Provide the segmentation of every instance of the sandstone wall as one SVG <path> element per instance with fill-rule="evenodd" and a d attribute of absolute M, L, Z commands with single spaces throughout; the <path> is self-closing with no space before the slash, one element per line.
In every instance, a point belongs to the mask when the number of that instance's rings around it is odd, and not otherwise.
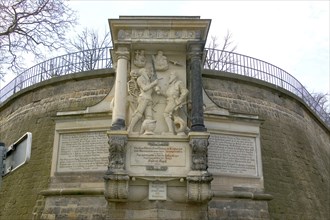
<path fill-rule="evenodd" d="M 260 132 L 265 191 L 273 195 L 274 199 L 269 202 L 269 211 L 271 219 L 328 219 L 330 215 L 329 209 L 330 205 L 329 183 L 330 157 L 330 132 L 323 124 L 319 123 L 315 117 L 303 104 L 293 97 L 276 89 L 272 89 L 270 85 L 254 80 L 247 81 L 244 77 L 236 76 L 229 74 L 211 71 L 204 71 L 203 83 L 206 91 L 210 98 L 220 106 L 234 112 L 257 115 L 264 120 Z"/>
<path fill-rule="evenodd" d="M 204 88 L 211 99 L 221 107 L 225 108 L 232 112 L 257 115 L 265 121 L 261 127 L 261 143 L 265 192 L 273 195 L 274 199 L 269 202 L 269 211 L 271 219 L 327 219 L 329 215 L 329 183 L 330 132 L 297 98 L 264 83 L 218 72 L 204 71 L 203 82 Z M 49 187 L 55 123 L 53 119 L 58 111 L 67 111 L 84 109 L 99 102 L 109 93 L 114 81 L 113 72 L 95 71 L 84 73 L 74 74 L 52 79 L 24 90 L 14 96 L 8 101 L 0 105 L 0 140 L 8 145 L 12 143 L 28 131 L 33 133 L 33 140 L 31 158 L 30 162 L 3 179 L 0 192 L 0 219 L 12 220 L 32 218 L 33 207 L 38 206 L 38 193 Z M 230 213 L 223 204 L 213 200 L 209 206 L 209 217 L 217 220 L 221 213 L 223 218 L 230 217 Z M 240 206 L 239 202 L 234 201 L 229 204 Z M 254 204 L 259 202 L 250 202 Z"/>
<path fill-rule="evenodd" d="M 31 158 L 29 163 L 16 170 L 16 171 L 4 177 L 0 192 L 0 219 L 12 220 L 25 219 L 32 219 L 32 212 L 38 198 L 38 193 L 42 190 L 47 189 L 50 181 L 50 172 L 53 148 L 55 121 L 54 123 L 53 118 L 58 111 L 82 110 L 101 101 L 109 92 L 113 85 L 114 79 L 112 70 L 100 70 L 96 71 L 73 74 L 49 80 L 33 86 L 22 91 L 16 94 L 9 100 L 0 106 L 0 140 L 6 143 L 7 146 L 15 141 L 28 131 L 33 134 L 32 143 Z"/>

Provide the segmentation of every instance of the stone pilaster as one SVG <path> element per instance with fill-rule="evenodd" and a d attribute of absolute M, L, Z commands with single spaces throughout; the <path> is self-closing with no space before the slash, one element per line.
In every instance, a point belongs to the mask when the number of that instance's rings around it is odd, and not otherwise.
<path fill-rule="evenodd" d="M 203 98 L 202 75 L 202 58 L 203 50 L 205 42 L 201 41 L 199 42 L 189 42 L 188 47 L 189 69 L 188 69 L 190 77 L 190 87 L 189 91 L 191 91 L 191 131 L 199 132 L 206 131 L 204 123 L 203 106 Z"/>
<path fill-rule="evenodd" d="M 111 130 L 124 130 L 125 128 L 126 107 L 127 87 L 127 77 L 128 69 L 129 55 L 129 51 L 127 47 L 121 46 L 123 47 L 118 47 L 118 48 L 115 52 L 116 57 L 117 61 L 116 77 L 115 82 L 115 88 L 114 103 L 112 119 L 112 123 Z"/>
<path fill-rule="evenodd" d="M 126 171 L 125 166 L 126 156 L 127 140 L 128 138 L 125 132 L 116 131 L 112 131 L 108 133 L 109 141 L 108 140 L 109 146 L 109 162 L 108 169 L 104 177 L 105 184 L 104 197 L 109 201 L 125 201 L 128 197 L 129 176 Z"/>
<path fill-rule="evenodd" d="M 117 134 L 113 135 L 112 133 L 108 133 L 109 141 L 108 140 L 109 146 L 109 162 L 107 174 L 112 174 L 116 170 L 124 171 L 125 169 L 126 150 L 127 140 L 127 135 L 121 134 Z"/>
<path fill-rule="evenodd" d="M 207 154 L 208 150 L 207 150 L 209 142 L 208 143 L 209 134 L 205 132 L 190 132 L 189 137 L 190 135 L 190 140 L 189 144 L 190 144 L 192 154 L 191 155 L 191 170 L 187 176 L 187 191 L 188 201 L 193 202 L 205 202 L 209 201 L 212 197 L 211 186 L 211 182 L 213 179 L 212 175 L 207 170 L 208 156 Z"/>
<path fill-rule="evenodd" d="M 208 148 L 207 150 L 208 143 L 208 139 L 206 138 L 192 138 L 189 143 L 191 147 L 192 151 L 192 164 L 191 169 L 193 170 L 206 171 L 207 169 L 207 165 L 208 159 L 207 161 L 207 156 Z"/>

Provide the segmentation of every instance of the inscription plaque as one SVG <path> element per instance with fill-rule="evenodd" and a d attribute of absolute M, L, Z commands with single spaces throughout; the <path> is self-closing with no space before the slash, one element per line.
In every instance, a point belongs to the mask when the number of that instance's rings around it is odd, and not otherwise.
<path fill-rule="evenodd" d="M 166 183 L 158 182 L 150 182 L 149 185 L 149 200 L 166 200 L 167 198 L 167 187 Z"/>
<path fill-rule="evenodd" d="M 109 152 L 107 143 L 108 139 L 105 131 L 100 132 L 88 132 L 74 133 L 60 134 L 59 145 L 58 157 L 57 164 L 57 172 L 64 172 L 87 171 L 104 171 L 107 169 Z"/>
<path fill-rule="evenodd" d="M 147 145 L 135 144 L 131 146 L 131 165 L 142 166 L 185 166 L 186 162 L 186 158 L 185 147 L 183 146 L 172 145 L 164 146 L 157 145 L 153 146 Z"/>
<path fill-rule="evenodd" d="M 216 134 L 212 134 L 209 139 L 208 156 L 208 170 L 213 174 L 229 174 L 249 176 L 258 176 L 257 158 L 256 149 L 256 137 L 249 137 L 229 135 Z"/>

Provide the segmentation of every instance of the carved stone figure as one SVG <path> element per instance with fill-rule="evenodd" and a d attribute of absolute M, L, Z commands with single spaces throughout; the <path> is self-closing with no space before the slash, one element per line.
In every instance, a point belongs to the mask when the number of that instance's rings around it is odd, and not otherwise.
<path fill-rule="evenodd" d="M 140 67 L 140 68 L 145 66 L 146 62 L 146 58 L 144 54 L 144 50 L 136 50 L 135 53 L 135 57 L 134 62 L 133 60 L 135 66 Z"/>
<path fill-rule="evenodd" d="M 138 70 L 132 70 L 130 73 L 130 80 L 127 82 L 128 94 L 129 95 L 128 98 L 129 107 L 131 108 L 133 112 L 136 110 L 138 103 L 138 97 L 140 93 L 140 89 L 137 83 L 137 79 L 140 75 Z"/>
<path fill-rule="evenodd" d="M 167 57 L 163 55 L 163 51 L 158 51 L 157 55 L 153 57 L 155 64 L 155 69 L 158 71 L 164 71 L 168 70 L 169 67 Z"/>
<path fill-rule="evenodd" d="M 136 109 L 133 114 L 132 118 L 127 130 L 129 132 L 133 131 L 134 127 L 139 120 L 144 116 L 146 121 L 147 120 L 153 120 L 153 116 L 152 107 L 153 106 L 152 95 L 154 89 L 158 83 L 158 79 L 155 79 L 155 80 L 151 82 L 152 73 L 149 69 L 143 68 L 138 71 L 140 75 L 137 79 L 137 83 L 141 92 L 138 98 L 138 105 Z"/>
<path fill-rule="evenodd" d="M 185 100 L 188 94 L 188 91 L 185 86 L 183 82 L 177 79 L 176 71 L 175 73 L 173 70 L 170 74 L 169 79 L 169 84 L 167 89 L 165 93 L 167 103 L 164 112 L 164 116 L 166 124 L 167 124 L 169 133 L 174 134 L 174 123 L 178 123 L 179 125 L 179 129 L 178 133 L 183 133 L 186 128 L 186 125 L 183 119 L 182 119 L 177 115 L 176 114 L 178 109 L 182 108 L 185 103 Z"/>

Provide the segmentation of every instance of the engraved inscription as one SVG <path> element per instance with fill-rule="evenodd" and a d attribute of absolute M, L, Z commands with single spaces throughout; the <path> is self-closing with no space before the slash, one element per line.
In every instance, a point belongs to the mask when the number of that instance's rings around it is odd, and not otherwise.
<path fill-rule="evenodd" d="M 208 155 L 208 159 L 209 171 L 214 174 L 233 174 L 237 175 L 258 176 L 256 150 L 256 139 L 252 137 L 235 136 L 227 135 L 214 134 L 210 136 L 209 142 Z"/>
<path fill-rule="evenodd" d="M 201 30 L 190 30 L 182 29 L 184 30 L 164 29 L 140 29 L 124 30 L 122 29 L 118 31 L 118 39 L 200 39 L 201 35 Z"/>
<path fill-rule="evenodd" d="M 185 148 L 182 146 L 171 146 L 173 145 L 165 146 L 161 146 L 157 145 L 153 146 L 146 145 L 142 146 L 137 145 L 133 145 L 131 148 L 131 165 L 148 166 L 185 166 L 186 161 L 185 154 Z"/>
<path fill-rule="evenodd" d="M 57 164 L 57 172 L 64 172 L 87 171 L 105 171 L 107 167 L 108 163 L 108 156 L 109 156 L 107 140 L 107 136 L 105 132 L 84 132 L 80 133 L 74 133 L 60 134 L 59 149 Z"/>
<path fill-rule="evenodd" d="M 149 200 L 166 200 L 167 198 L 167 187 L 166 183 L 158 182 L 150 182 L 149 185 Z"/>

